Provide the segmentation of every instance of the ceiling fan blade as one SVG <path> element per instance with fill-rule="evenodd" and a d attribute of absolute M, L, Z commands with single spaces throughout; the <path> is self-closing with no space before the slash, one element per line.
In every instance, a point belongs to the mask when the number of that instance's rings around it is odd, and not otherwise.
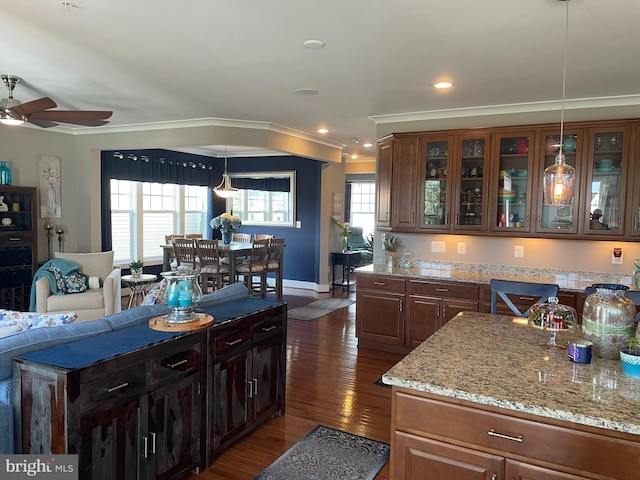
<path fill-rule="evenodd" d="M 41 120 L 29 118 L 28 117 L 27 122 L 34 124 L 43 128 L 48 128 L 53 127 L 58 125 L 60 124 L 47 120 Z"/>
<path fill-rule="evenodd" d="M 106 120 L 114 113 L 111 111 L 99 111 L 67 110 L 50 110 L 48 111 L 38 111 L 31 114 L 30 118 L 40 119 L 66 123 L 75 123 L 81 120 L 83 121 L 90 120 Z"/>
<path fill-rule="evenodd" d="M 50 97 L 44 97 L 39 99 L 17 105 L 13 107 L 13 110 L 19 114 L 24 115 L 24 116 L 45 110 L 57 107 L 57 105 Z"/>

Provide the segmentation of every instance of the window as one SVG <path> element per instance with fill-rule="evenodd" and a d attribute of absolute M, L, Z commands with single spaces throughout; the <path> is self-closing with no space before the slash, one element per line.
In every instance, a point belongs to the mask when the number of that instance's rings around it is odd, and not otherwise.
<path fill-rule="evenodd" d="M 239 216 L 245 225 L 294 226 L 295 220 L 294 202 L 295 196 L 295 172 L 265 172 L 256 174 L 238 173 L 230 174 L 232 186 L 238 189 L 238 193 L 231 198 L 227 200 L 227 210 Z"/>
<path fill-rule="evenodd" d="M 206 230 L 208 188 L 199 186 L 185 186 L 170 184 L 150 183 L 111 179 L 112 246 L 115 253 L 115 262 L 124 264 L 136 259 L 141 259 L 146 262 L 159 262 L 162 258 L 162 246 L 165 242 L 165 235 L 175 233 L 197 233 L 204 234 Z"/>
<path fill-rule="evenodd" d="M 351 225 L 362 227 L 364 236 L 374 233 L 375 223 L 375 182 L 351 182 L 350 211 L 350 216 L 349 221 Z"/>

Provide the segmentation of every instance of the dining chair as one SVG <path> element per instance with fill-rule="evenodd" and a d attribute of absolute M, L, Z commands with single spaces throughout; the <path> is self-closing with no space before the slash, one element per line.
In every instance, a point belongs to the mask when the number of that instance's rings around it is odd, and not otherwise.
<path fill-rule="evenodd" d="M 165 242 L 167 245 L 171 244 L 173 239 L 176 238 L 184 238 L 184 235 L 180 234 L 168 234 L 170 235 L 165 235 Z"/>
<path fill-rule="evenodd" d="M 201 285 L 204 293 L 208 293 L 209 279 L 212 281 L 212 287 L 214 291 L 225 286 L 225 277 L 227 277 L 227 283 L 231 283 L 228 280 L 229 272 L 229 266 L 220 264 L 220 251 L 218 245 L 218 240 L 196 239 L 195 244 L 196 251 L 201 267 Z"/>
<path fill-rule="evenodd" d="M 254 240 L 252 245 L 251 254 L 244 262 L 236 266 L 236 272 L 239 278 L 241 275 L 245 284 L 251 293 L 259 293 L 261 298 L 266 298 L 266 278 L 267 262 L 269 258 L 269 249 L 270 239 L 264 239 L 262 240 Z M 260 279 L 256 282 L 253 281 L 256 275 Z"/>
<path fill-rule="evenodd" d="M 267 234 L 254 234 L 253 238 L 262 240 L 263 239 L 270 239 L 274 238 L 273 235 Z"/>
<path fill-rule="evenodd" d="M 175 258 L 171 265 L 171 270 L 195 270 L 199 269 L 199 261 L 196 254 L 195 247 L 195 239 L 179 238 L 174 238 L 172 241 L 174 258 Z"/>
<path fill-rule="evenodd" d="M 203 237 L 203 235 L 199 233 L 197 234 L 188 234 L 184 235 L 185 238 L 192 239 L 202 239 Z"/>
<path fill-rule="evenodd" d="M 277 300 L 282 300 L 283 294 L 283 265 L 284 237 L 270 238 L 268 261 L 267 259 L 266 277 L 270 273 L 275 273 L 275 283 L 273 287 L 269 287 L 268 282 L 265 286 L 266 292 L 264 293 L 275 292 Z"/>
<path fill-rule="evenodd" d="M 243 233 L 232 233 L 232 242 L 249 243 L 251 243 L 252 239 L 252 235 L 251 234 Z"/>
<path fill-rule="evenodd" d="M 549 297 L 557 297 L 559 290 L 559 286 L 555 284 L 528 282 L 522 282 L 507 280 L 490 279 L 491 297 L 491 313 L 497 313 L 497 296 L 501 298 L 516 316 L 521 317 L 528 317 L 530 313 L 531 308 L 534 304 L 547 301 Z M 521 311 L 519 307 L 515 305 L 509 295 L 516 295 L 521 303 L 525 303 L 529 306 L 525 311 Z"/>

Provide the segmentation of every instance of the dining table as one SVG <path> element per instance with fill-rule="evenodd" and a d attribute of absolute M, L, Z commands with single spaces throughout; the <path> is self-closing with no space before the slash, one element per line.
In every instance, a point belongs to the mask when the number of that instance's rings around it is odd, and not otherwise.
<path fill-rule="evenodd" d="M 253 246 L 252 242 L 233 242 L 226 244 L 219 242 L 218 247 L 222 256 L 229 258 L 229 274 L 230 282 L 235 281 L 236 275 L 235 269 L 238 258 L 251 255 Z M 170 244 L 161 245 L 163 252 L 163 271 L 171 271 L 171 259 L 173 250 L 173 246 Z"/>

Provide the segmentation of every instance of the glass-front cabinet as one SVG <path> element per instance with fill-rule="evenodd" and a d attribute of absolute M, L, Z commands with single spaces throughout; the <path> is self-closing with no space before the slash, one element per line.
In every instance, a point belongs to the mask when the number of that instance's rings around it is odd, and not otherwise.
<path fill-rule="evenodd" d="M 454 209 L 454 230 L 487 230 L 487 209 L 488 175 L 488 159 L 490 155 L 490 134 L 476 136 L 464 136 L 456 137 L 455 164 L 455 171 L 456 181 L 454 185 Z"/>
<path fill-rule="evenodd" d="M 535 149 L 535 132 L 516 132 L 507 134 L 495 134 L 495 142 L 497 166 L 494 171 L 497 176 L 495 183 L 497 187 L 492 189 L 493 199 L 493 217 L 490 221 L 492 231 L 500 232 L 510 231 L 531 232 L 530 222 L 533 163 L 533 156 Z"/>
<path fill-rule="evenodd" d="M 589 146 L 586 165 L 587 170 L 585 192 L 583 199 L 583 226 L 582 231 L 586 235 L 621 236 L 625 234 L 624 222 L 625 214 L 624 210 L 625 204 L 624 193 L 627 189 L 627 177 L 629 165 L 630 131 L 628 127 L 615 127 L 608 129 L 589 129 Z"/>
<path fill-rule="evenodd" d="M 574 167 L 576 176 L 574 192 L 574 201 L 572 206 L 553 206 L 544 204 L 542 182 L 544 171 L 547 167 L 554 165 L 560 146 L 559 125 L 557 129 L 541 132 L 541 144 L 539 148 L 543 149 L 542 162 L 538 169 L 538 196 L 537 200 L 538 210 L 536 217 L 536 231 L 548 233 L 571 233 L 575 234 L 578 232 L 579 220 L 575 214 L 578 209 L 581 188 L 579 180 L 582 176 L 582 165 L 580 160 L 584 155 L 583 149 L 584 137 L 583 129 L 576 128 L 564 131 L 563 136 L 562 147 L 565 163 Z"/>
<path fill-rule="evenodd" d="M 421 209 L 418 226 L 422 229 L 434 229 L 441 230 L 449 227 L 450 195 L 452 188 L 451 182 L 452 166 L 452 137 L 448 136 L 441 137 L 429 137 L 421 140 L 420 153 L 421 162 L 419 166 L 419 176 L 424 179 L 422 190 L 419 194 L 418 208 Z"/>

